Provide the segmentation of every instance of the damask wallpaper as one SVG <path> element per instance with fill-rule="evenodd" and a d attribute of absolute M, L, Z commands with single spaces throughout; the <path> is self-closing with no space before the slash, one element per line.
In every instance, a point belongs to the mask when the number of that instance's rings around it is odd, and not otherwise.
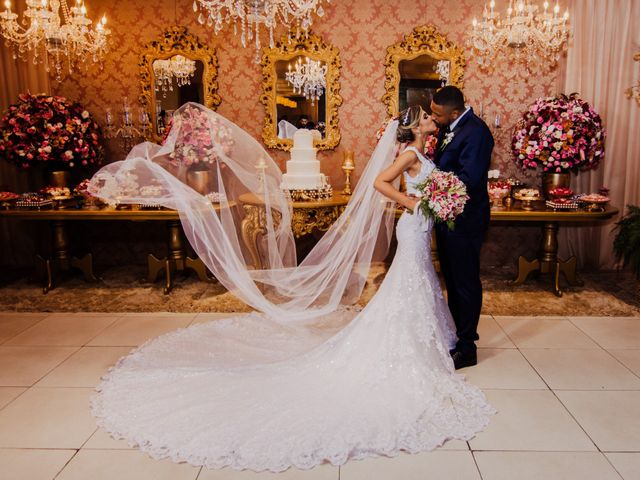
<path fill-rule="evenodd" d="M 340 79 L 343 104 L 338 108 L 342 139 L 335 151 L 319 152 L 323 172 L 329 175 L 334 188 L 341 188 L 345 179 L 340 168 L 344 150 L 354 150 L 357 179 L 374 146 L 376 130 L 386 118 L 386 111 L 381 99 L 384 93 L 384 64 L 387 47 L 400 41 L 417 25 L 432 24 L 452 41 L 465 49 L 465 35 L 473 17 L 481 15 L 483 3 L 472 0 L 332 0 L 325 8 L 325 17 L 316 20 L 313 30 L 339 49 L 342 66 Z M 261 70 L 253 61 L 253 48 L 243 49 L 231 28 L 216 36 L 207 28 L 198 24 L 190 0 L 160 0 L 153 2 L 138 0 L 92 0 L 86 4 L 93 19 L 107 13 L 112 34 L 111 48 L 101 71 L 94 69 L 53 86 L 54 91 L 82 102 L 99 118 L 103 118 L 106 107 L 118 110 L 125 95 L 134 103 L 139 95 L 138 60 L 141 46 L 157 37 L 168 25 L 182 25 L 216 50 L 219 63 L 218 92 L 222 99 L 218 111 L 244 128 L 260 141 L 264 111 L 259 101 L 261 90 Z M 542 76 L 532 76 L 498 58 L 493 74 L 480 71 L 474 59 L 467 56 L 464 78 L 464 92 L 477 113 L 481 107 L 496 139 L 492 168 L 498 168 L 505 174 L 523 177 L 510 160 L 509 147 L 510 130 L 522 111 L 536 97 L 555 93 L 558 72 Z M 518 228 L 494 226 L 483 250 L 483 265 L 513 267 L 518 255 L 536 251 L 538 228 Z M 272 156 L 283 169 L 289 154 L 272 150 Z M 112 161 L 120 159 L 125 154 L 112 143 L 109 147 Z M 500 115 L 501 128 L 494 128 L 495 115 Z"/>
<path fill-rule="evenodd" d="M 356 179 L 373 148 L 375 132 L 387 116 L 381 100 L 384 90 L 384 63 L 387 46 L 398 42 L 417 25 L 431 24 L 459 46 L 465 47 L 465 35 L 473 17 L 481 16 L 482 2 L 471 0 L 395 0 L 334 0 L 325 6 L 325 17 L 316 20 L 313 30 L 339 49 L 342 63 L 341 79 L 341 94 L 344 101 L 338 111 L 342 140 L 337 150 L 319 153 L 324 173 L 330 175 L 333 186 L 340 187 L 344 182 L 340 167 L 344 150 L 355 151 Z M 101 120 L 107 107 L 117 111 L 126 95 L 131 102 L 136 102 L 140 92 L 138 76 L 138 58 L 142 45 L 156 38 L 166 27 L 177 24 L 185 26 L 205 43 L 215 48 L 219 59 L 218 92 L 223 99 L 218 111 L 238 124 L 260 140 L 264 111 L 258 99 L 261 92 L 261 68 L 253 62 L 253 48 L 243 49 L 231 28 L 216 36 L 208 28 L 198 24 L 190 0 L 161 0 L 150 3 L 142 0 L 92 0 L 86 4 L 91 18 L 97 18 L 106 12 L 112 34 L 111 47 L 101 71 L 93 68 L 84 74 L 74 76 L 53 87 L 54 92 L 82 102 Z M 498 61 L 494 73 L 481 72 L 472 58 L 466 57 L 464 92 L 477 113 L 481 106 L 496 138 L 493 166 L 508 174 L 518 173 L 511 161 L 508 149 L 510 129 L 523 109 L 536 97 L 554 93 L 557 73 L 533 77 L 504 61 Z M 288 155 L 278 151 L 272 151 L 274 159 L 283 167 Z M 123 154 L 114 143 L 110 148 L 112 160 L 120 159 Z M 501 129 L 493 128 L 496 114 L 500 115 Z"/>

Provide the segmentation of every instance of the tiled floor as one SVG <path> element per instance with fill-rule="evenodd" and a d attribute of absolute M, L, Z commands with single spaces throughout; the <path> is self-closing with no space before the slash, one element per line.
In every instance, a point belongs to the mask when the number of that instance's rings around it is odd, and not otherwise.
<path fill-rule="evenodd" d="M 226 314 L 28 314 L 0 313 L 0 477 L 4 480 L 74 479 L 161 480 L 397 480 L 450 479 L 471 480 L 527 479 L 640 480 L 640 318 L 592 317 L 483 317 L 480 324 L 479 365 L 465 370 L 469 380 L 482 388 L 498 412 L 487 429 L 469 442 L 452 441 L 436 452 L 351 462 L 340 468 L 327 465 L 308 471 L 290 470 L 281 474 L 207 470 L 167 461 L 155 461 L 98 430 L 88 408 L 89 398 L 101 375 L 133 347 L 164 332 L 196 322 L 212 320 Z"/>

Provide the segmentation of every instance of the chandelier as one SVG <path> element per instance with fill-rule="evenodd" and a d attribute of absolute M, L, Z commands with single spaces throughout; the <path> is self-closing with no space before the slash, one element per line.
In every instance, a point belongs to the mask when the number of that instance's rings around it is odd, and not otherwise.
<path fill-rule="evenodd" d="M 260 58 L 259 52 L 261 45 L 259 33 L 261 24 L 268 30 L 270 48 L 275 47 L 273 31 L 280 23 L 289 30 L 295 25 L 299 34 L 301 29 L 306 32 L 312 24 L 312 14 L 316 13 L 319 18 L 325 14 L 322 5 L 323 0 L 193 0 L 193 11 L 198 14 L 198 22 L 213 28 L 215 34 L 219 33 L 225 25 L 233 22 L 234 34 L 237 34 L 237 23 L 240 23 L 242 46 L 246 47 L 247 43 L 255 39 L 255 62 L 259 64 Z"/>
<path fill-rule="evenodd" d="M 155 60 L 153 63 L 153 68 L 155 80 L 155 91 L 162 91 L 164 99 L 168 91 L 173 91 L 173 81 L 175 77 L 178 87 L 189 85 L 196 72 L 196 62 L 181 55 L 175 55 L 169 59 L 161 60 Z"/>
<path fill-rule="evenodd" d="M 92 21 L 87 17 L 87 10 L 82 0 L 76 0 L 75 5 L 69 9 L 66 0 L 26 0 L 27 8 L 24 13 L 22 21 L 18 22 L 18 14 L 11 12 L 11 0 L 4 0 L 5 11 L 0 12 L 0 34 L 5 38 L 7 45 L 14 47 L 14 59 L 19 57 L 25 60 L 28 53 L 33 53 L 33 63 L 45 62 L 47 72 L 53 65 L 58 82 L 62 77 L 62 72 L 65 62 L 69 74 L 73 73 L 74 66 L 89 61 L 98 62 L 107 49 L 107 38 L 110 32 L 106 27 L 106 16 L 96 23 L 95 28 L 91 28 Z"/>
<path fill-rule="evenodd" d="M 634 98 L 640 106 L 640 81 L 638 81 L 638 83 L 627 90 L 626 93 L 629 98 Z M 640 53 L 636 53 L 634 57 L 635 62 L 636 61 L 640 61 Z"/>
<path fill-rule="evenodd" d="M 495 1 L 491 0 L 489 4 L 485 4 L 482 20 L 478 21 L 474 18 L 472 23 L 473 27 L 469 39 L 469 44 L 479 63 L 482 68 L 489 68 L 493 59 L 506 56 L 516 63 L 526 64 L 531 71 L 536 67 L 551 68 L 555 65 L 569 37 L 568 10 L 561 16 L 558 1 L 551 9 L 548 1 L 544 1 L 541 11 L 531 0 L 510 0 L 504 20 L 495 10 Z"/>
<path fill-rule="evenodd" d="M 311 99 L 312 104 L 321 97 L 326 87 L 326 81 L 327 65 L 322 65 L 321 61 L 315 61 L 306 57 L 306 61 L 303 64 L 300 56 L 295 63 L 295 67 L 292 72 L 291 64 L 288 65 L 288 70 L 285 74 L 285 78 L 293 87 L 295 94 L 303 94 L 306 99 Z"/>

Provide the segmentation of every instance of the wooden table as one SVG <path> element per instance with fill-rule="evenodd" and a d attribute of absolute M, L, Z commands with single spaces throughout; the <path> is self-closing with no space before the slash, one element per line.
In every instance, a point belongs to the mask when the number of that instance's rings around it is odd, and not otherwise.
<path fill-rule="evenodd" d="M 518 203 L 512 207 L 495 208 L 491 210 L 491 222 L 531 222 L 540 223 L 542 232 L 537 258 L 530 260 L 521 255 L 518 260 L 518 273 L 513 285 L 522 285 L 532 272 L 551 273 L 553 280 L 553 291 L 556 296 L 562 296 L 562 291 L 559 284 L 559 277 L 562 272 L 570 285 L 582 285 L 576 274 L 577 258 L 573 256 L 564 261 L 559 259 L 557 235 L 561 223 L 581 224 L 598 223 L 611 218 L 618 214 L 618 209 L 609 205 L 601 211 L 587 211 L 583 210 L 567 211 L 555 211 L 546 207 L 543 202 L 535 202 L 533 210 L 526 211 L 518 207 Z"/>
<path fill-rule="evenodd" d="M 147 257 L 148 271 L 147 281 L 155 282 L 162 271 L 165 273 L 166 280 L 164 292 L 169 293 L 173 287 L 174 272 L 190 269 L 196 272 L 199 278 L 204 281 L 214 280 L 200 259 L 187 256 L 182 234 L 180 219 L 177 211 L 161 209 L 117 209 L 109 207 L 96 210 L 71 208 L 67 209 L 44 209 L 40 210 L 18 209 L 0 210 L 0 217 L 28 220 L 50 221 L 52 231 L 52 257 L 47 259 L 37 254 L 36 266 L 44 279 L 43 294 L 54 288 L 59 272 L 65 272 L 73 268 L 81 269 L 86 281 L 99 281 L 93 272 L 93 264 L 91 252 L 78 258 L 69 252 L 70 245 L 67 222 L 72 221 L 165 221 L 167 225 L 167 235 L 168 256 L 160 259 L 151 254 Z"/>
<path fill-rule="evenodd" d="M 342 213 L 350 197 L 334 193 L 330 199 L 314 201 L 291 202 L 292 209 L 291 228 L 296 239 L 316 231 L 326 232 Z M 262 263 L 258 248 L 258 236 L 266 234 L 264 201 L 258 196 L 252 193 L 240 195 L 239 200 L 246 212 L 241 227 L 243 241 L 250 254 L 255 269 L 262 269 Z M 274 222 L 279 222 L 280 218 L 274 218 Z"/>

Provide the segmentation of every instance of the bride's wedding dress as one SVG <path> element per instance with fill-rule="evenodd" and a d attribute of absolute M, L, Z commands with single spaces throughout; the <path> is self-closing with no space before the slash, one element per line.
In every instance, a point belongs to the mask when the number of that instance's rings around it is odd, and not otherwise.
<path fill-rule="evenodd" d="M 431 450 L 451 439 L 468 440 L 485 427 L 493 411 L 480 390 L 455 373 L 449 350 L 455 343 L 454 326 L 431 261 L 430 247 L 432 222 L 418 211 L 402 214 L 396 226 L 398 245 L 394 260 L 375 296 L 360 312 L 344 308 L 307 325 L 284 325 L 258 313 L 194 325 L 151 340 L 120 361 L 104 378 L 91 407 L 101 426 L 117 438 L 122 438 L 156 458 L 169 458 L 211 468 L 230 467 L 238 469 L 282 471 L 291 466 L 307 469 L 326 461 L 338 466 L 351 459 Z M 405 174 L 409 192 L 431 172 L 435 165 L 416 151 L 423 166 L 415 179 Z"/>

